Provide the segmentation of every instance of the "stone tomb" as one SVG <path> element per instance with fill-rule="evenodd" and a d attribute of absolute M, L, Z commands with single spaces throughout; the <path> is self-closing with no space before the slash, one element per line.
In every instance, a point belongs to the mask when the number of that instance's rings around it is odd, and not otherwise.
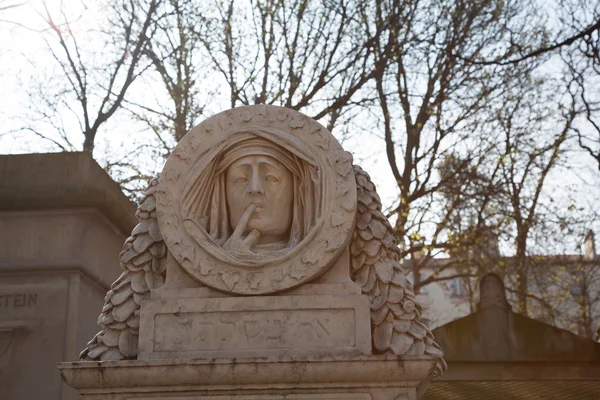
<path fill-rule="evenodd" d="M 0 155 L 0 400 L 73 399 L 80 398 L 75 391 L 63 382 L 56 368 L 58 362 L 64 360 L 76 360 L 81 349 L 94 333 L 98 310 L 102 307 L 104 295 L 119 272 L 118 254 L 123 242 L 136 223 L 135 206 L 123 194 L 117 185 L 87 153 Z"/>
<path fill-rule="evenodd" d="M 171 154 L 159 178 L 151 183 L 136 212 L 139 222 L 119 254 L 123 273 L 112 285 L 98 321 L 101 329 L 81 354 L 82 362 L 59 364 L 64 379 L 87 399 L 171 399 L 175 400 L 274 399 L 417 399 L 431 378 L 445 370 L 442 353 L 420 317 L 421 310 L 399 264 L 399 253 L 391 227 L 381 211 L 381 204 L 370 178 L 324 127 L 304 115 L 284 108 L 263 105 L 238 108 L 213 116 L 188 133 Z"/>

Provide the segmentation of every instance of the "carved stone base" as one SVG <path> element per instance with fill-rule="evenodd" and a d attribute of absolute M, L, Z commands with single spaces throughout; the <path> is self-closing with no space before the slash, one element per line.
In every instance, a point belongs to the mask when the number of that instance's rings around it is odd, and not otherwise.
<path fill-rule="evenodd" d="M 371 334 L 369 324 L 369 306 L 367 297 L 356 295 L 337 296 L 329 295 L 303 295 L 299 296 L 285 296 L 159 299 L 146 301 L 142 304 L 138 359 L 142 360 L 163 359 L 200 359 L 223 358 L 278 357 L 287 356 L 300 357 L 342 355 L 367 355 L 371 353 Z"/>
<path fill-rule="evenodd" d="M 71 386 L 77 389 L 85 400 L 273 400 L 416 400 L 423 391 L 436 361 L 429 357 L 368 356 L 350 357 L 337 357 L 260 359 L 210 360 L 87 362 L 60 363 L 59 368 L 63 379 Z"/>

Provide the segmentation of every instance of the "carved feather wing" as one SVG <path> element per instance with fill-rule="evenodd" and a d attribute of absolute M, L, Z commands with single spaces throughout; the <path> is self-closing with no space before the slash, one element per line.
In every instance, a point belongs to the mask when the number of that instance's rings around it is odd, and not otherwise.
<path fill-rule="evenodd" d="M 139 319 L 139 313 L 141 301 L 149 297 L 150 289 L 157 288 L 163 284 L 165 279 L 165 266 L 161 261 L 166 255 L 166 246 L 162 238 L 157 222 L 155 194 L 159 179 L 154 179 L 150 184 L 141 201 L 136 213 L 139 223 L 133 230 L 131 236 L 127 238 L 120 256 L 120 266 L 124 271 L 112 285 L 105 298 L 105 303 L 101 314 L 98 319 L 98 324 L 101 330 L 88 344 L 87 348 L 79 355 L 82 360 L 111 360 L 136 359 L 138 350 Z"/>
<path fill-rule="evenodd" d="M 361 286 L 363 294 L 368 295 L 370 302 L 374 351 L 381 353 L 390 352 L 397 355 L 429 355 L 437 359 L 435 375 L 441 375 L 447 368 L 441 348 L 434 341 L 433 335 L 421 319 L 421 308 L 413 292 L 412 284 L 408 281 L 400 265 L 400 254 L 391 225 L 381 210 L 381 201 L 369 176 L 361 167 L 354 165 L 357 188 L 358 210 L 356 224 L 351 243 L 352 279 Z"/>

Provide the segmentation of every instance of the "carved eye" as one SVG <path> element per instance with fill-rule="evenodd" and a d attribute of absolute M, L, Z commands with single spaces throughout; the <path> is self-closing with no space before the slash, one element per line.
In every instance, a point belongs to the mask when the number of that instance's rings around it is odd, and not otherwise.
<path fill-rule="evenodd" d="M 271 183 L 275 183 L 280 181 L 279 180 L 276 176 L 272 175 L 267 175 L 265 178 L 266 181 Z"/>
<path fill-rule="evenodd" d="M 247 183 L 248 181 L 249 180 L 245 177 L 237 177 L 234 182 L 234 183 L 239 184 Z"/>

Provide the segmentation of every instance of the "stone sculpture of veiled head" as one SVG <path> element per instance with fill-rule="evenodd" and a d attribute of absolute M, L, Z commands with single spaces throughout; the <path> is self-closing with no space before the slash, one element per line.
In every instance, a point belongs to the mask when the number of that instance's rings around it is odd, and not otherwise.
<path fill-rule="evenodd" d="M 282 255 L 300 243 L 314 226 L 319 208 L 319 195 L 318 175 L 313 161 L 302 158 L 302 153 L 295 154 L 274 142 L 252 132 L 240 132 L 213 160 L 206 165 L 184 200 L 190 212 L 187 217 L 196 222 L 208 236 L 204 244 L 220 252 L 216 246 L 229 250 L 226 245 L 240 224 L 244 224 L 239 231 L 242 240 L 255 232 L 257 236 L 246 252 L 228 251 L 228 255 L 241 260 L 262 260 Z M 243 215 L 248 212 L 246 222 Z"/>
<path fill-rule="evenodd" d="M 246 106 L 215 115 L 196 127 L 183 138 L 170 156 L 161 175 L 161 182 L 157 194 L 157 212 L 160 229 L 170 253 L 183 270 L 204 285 L 227 292 L 246 294 L 267 294 L 295 287 L 324 273 L 341 254 L 351 235 L 356 211 L 356 188 L 352 172 L 352 159 L 329 132 L 315 121 L 295 111 L 272 106 Z"/>

